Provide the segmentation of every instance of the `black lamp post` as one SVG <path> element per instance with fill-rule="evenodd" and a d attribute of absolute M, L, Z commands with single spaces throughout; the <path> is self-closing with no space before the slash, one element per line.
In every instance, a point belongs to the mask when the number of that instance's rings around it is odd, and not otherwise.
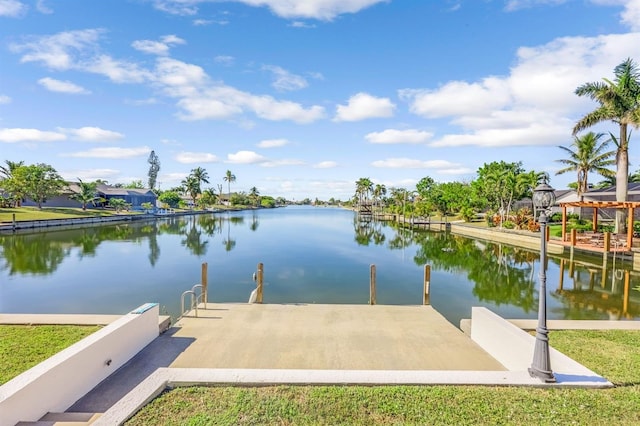
<path fill-rule="evenodd" d="M 546 323 L 546 236 L 547 214 L 548 211 L 555 201 L 554 189 L 550 186 L 545 181 L 537 186 L 533 191 L 533 202 L 537 209 L 540 210 L 539 218 L 541 238 L 539 285 L 539 299 L 538 322 L 536 330 L 536 338 L 533 359 L 531 366 L 528 370 L 530 375 L 538 378 L 546 383 L 555 382 L 556 380 L 551 370 L 549 348 L 548 330 Z"/>

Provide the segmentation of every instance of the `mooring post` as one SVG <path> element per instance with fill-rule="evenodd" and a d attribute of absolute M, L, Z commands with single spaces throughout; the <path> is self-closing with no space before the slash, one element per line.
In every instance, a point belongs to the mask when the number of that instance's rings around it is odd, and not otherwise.
<path fill-rule="evenodd" d="M 425 265 L 424 268 L 424 274 L 423 297 L 423 305 L 430 305 L 430 280 L 431 270 L 430 265 Z"/>
<path fill-rule="evenodd" d="M 257 268 L 257 288 L 256 303 L 263 303 L 263 273 L 264 275 L 263 267 L 263 263 L 258 263 Z"/>
<path fill-rule="evenodd" d="M 373 263 L 370 266 L 370 297 L 369 304 L 371 305 L 375 305 L 376 303 L 376 267 Z"/>
<path fill-rule="evenodd" d="M 204 307 L 206 310 L 206 306 L 208 299 L 208 264 L 207 262 L 203 262 L 201 268 L 201 280 L 203 296 Z"/>

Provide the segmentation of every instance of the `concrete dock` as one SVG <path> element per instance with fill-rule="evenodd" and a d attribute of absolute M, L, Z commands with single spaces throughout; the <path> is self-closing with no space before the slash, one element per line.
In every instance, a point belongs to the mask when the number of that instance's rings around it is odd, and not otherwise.
<path fill-rule="evenodd" d="M 291 369 L 441 370 L 504 370 L 502 366 L 430 306 L 278 304 L 208 304 L 208 310 L 198 309 L 198 319 L 192 314 L 179 320 L 174 326 L 177 330 L 171 338 L 192 340 L 191 344 L 171 363 L 171 367 Z"/>

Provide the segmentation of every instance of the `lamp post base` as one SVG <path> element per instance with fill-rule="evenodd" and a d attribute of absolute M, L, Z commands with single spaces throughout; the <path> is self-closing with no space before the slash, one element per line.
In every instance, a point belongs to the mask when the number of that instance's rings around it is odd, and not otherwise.
<path fill-rule="evenodd" d="M 538 370 L 538 369 L 534 367 L 529 367 L 528 371 L 531 377 L 537 378 L 541 380 L 542 382 L 547 383 L 555 383 L 556 379 L 552 372 L 553 371 L 548 371 Z"/>

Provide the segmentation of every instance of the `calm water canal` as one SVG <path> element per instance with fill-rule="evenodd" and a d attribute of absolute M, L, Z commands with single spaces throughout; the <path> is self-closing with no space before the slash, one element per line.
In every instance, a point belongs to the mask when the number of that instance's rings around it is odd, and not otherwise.
<path fill-rule="evenodd" d="M 457 327 L 461 318 L 470 318 L 471 306 L 484 306 L 507 318 L 537 318 L 539 252 L 445 234 L 398 229 L 388 223 L 362 223 L 352 211 L 333 208 L 289 207 L 279 209 L 188 216 L 67 230 L 49 230 L 17 235 L 0 235 L 0 313 L 124 313 L 146 302 L 159 302 L 163 314 L 179 315 L 181 293 L 200 281 L 201 264 L 207 261 L 209 270 L 209 300 L 216 302 L 246 302 L 255 284 L 252 278 L 258 262 L 264 262 L 264 303 L 343 303 L 366 304 L 369 298 L 369 264 L 375 264 L 377 269 L 377 299 L 379 304 L 421 304 L 424 264 L 432 265 L 431 304 Z M 605 319 L 640 320 L 640 274 L 630 271 L 630 262 L 611 258 L 603 271 L 602 257 L 576 259 L 550 257 L 547 275 L 549 319 Z"/>

